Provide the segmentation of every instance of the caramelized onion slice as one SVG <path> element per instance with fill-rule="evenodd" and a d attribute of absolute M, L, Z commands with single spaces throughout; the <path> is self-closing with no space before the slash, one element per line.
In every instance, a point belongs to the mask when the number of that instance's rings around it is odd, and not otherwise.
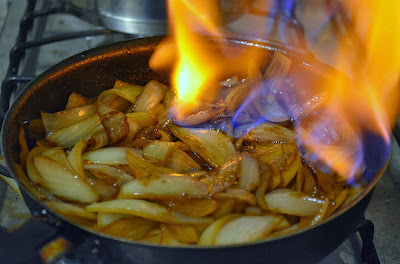
<path fill-rule="evenodd" d="M 194 227 L 190 225 L 174 224 L 166 224 L 167 227 L 172 236 L 177 240 L 183 243 L 187 243 L 191 244 L 196 243 L 199 241 L 199 235 Z"/>
<path fill-rule="evenodd" d="M 122 140 L 127 136 L 129 131 L 129 127 L 126 116 L 121 112 L 118 112 L 114 111 L 116 112 L 111 112 L 105 115 L 102 115 L 102 123 L 104 127 L 107 132 L 110 143 L 113 144 L 118 142 Z"/>
<path fill-rule="evenodd" d="M 188 216 L 195 217 L 202 217 L 207 215 L 213 212 L 219 207 L 219 203 L 216 201 L 212 199 L 191 199 L 189 200 L 182 200 L 162 201 L 161 199 L 160 203 L 168 207 L 172 210 L 183 214 Z"/>
<path fill-rule="evenodd" d="M 74 169 L 73 168 L 69 162 L 67 158 L 63 149 L 59 147 L 54 147 L 42 153 L 42 157 L 43 156 L 47 157 L 57 162 L 63 166 L 70 171 L 75 173 Z"/>
<path fill-rule="evenodd" d="M 290 215 L 303 216 L 312 216 L 317 214 L 321 209 L 325 201 L 317 198 L 306 195 L 306 194 L 290 190 L 291 189 L 277 189 L 270 192 L 265 195 L 265 200 L 267 205 L 270 210 L 281 213 Z"/>
<path fill-rule="evenodd" d="M 83 218 L 95 221 L 97 220 L 97 217 L 95 213 L 89 212 L 84 209 L 84 208 L 71 204 L 62 202 L 52 201 L 45 201 L 44 204 L 48 206 L 54 210 L 55 211 L 61 214 L 66 215 Z"/>
<path fill-rule="evenodd" d="M 164 207 L 158 204 L 143 200 L 131 199 L 116 199 L 118 200 L 113 200 L 94 204 L 87 206 L 86 209 L 91 212 L 119 213 L 133 215 L 148 219 L 155 221 L 167 223 L 186 224 L 209 224 L 212 222 L 212 218 L 196 218 L 187 216 L 182 214 L 169 211 Z"/>
<path fill-rule="evenodd" d="M 247 81 L 240 83 L 236 85 L 235 86 L 225 98 L 225 102 L 227 106 L 227 110 L 230 111 L 234 111 L 243 103 L 246 98 L 248 98 L 249 94 L 251 91 L 250 87 L 250 83 Z"/>
<path fill-rule="evenodd" d="M 141 128 L 152 126 L 156 125 L 158 122 L 157 117 L 151 114 L 143 112 L 134 112 L 132 113 L 128 113 L 125 115 L 129 118 L 133 119 L 139 126 Z"/>
<path fill-rule="evenodd" d="M 134 216 L 124 214 L 108 213 L 97 213 L 97 224 L 100 228 L 105 226 L 117 220 L 123 218 L 127 218 L 132 217 Z"/>
<path fill-rule="evenodd" d="M 251 153 L 246 152 L 242 152 L 241 155 L 240 175 L 239 178 L 240 178 L 239 183 L 240 188 L 250 192 L 254 190 L 258 185 L 260 181 L 260 170 L 258 162 L 253 156 Z"/>
<path fill-rule="evenodd" d="M 65 109 L 68 110 L 78 107 L 87 105 L 89 104 L 89 100 L 85 97 L 84 96 L 79 94 L 75 92 L 72 92 L 68 99 L 68 101 L 66 105 Z"/>
<path fill-rule="evenodd" d="M 157 175 L 144 180 L 140 179 L 136 179 L 122 186 L 121 190 L 119 194 L 119 198 L 131 198 L 154 199 L 170 199 L 193 198 L 202 198 L 207 196 L 208 187 L 206 184 L 187 176 L 177 176 Z"/>
<path fill-rule="evenodd" d="M 47 148 L 40 147 L 36 147 L 30 151 L 27 158 L 26 167 L 28 177 L 32 183 L 37 184 L 39 184 L 43 182 L 43 180 L 41 176 L 34 165 L 34 163 L 33 159 L 37 156 L 48 150 Z"/>
<path fill-rule="evenodd" d="M 95 150 L 89 152 L 85 152 L 82 156 L 82 159 L 90 161 L 92 163 L 96 164 L 117 165 L 121 164 L 125 165 L 129 164 L 128 163 L 126 156 L 126 149 L 128 148 L 122 147 L 109 147 L 107 148 L 103 148 Z M 135 149 L 131 149 L 129 150 L 133 152 L 137 155 L 141 156 L 142 150 Z"/>
<path fill-rule="evenodd" d="M 182 150 L 177 149 L 172 152 L 172 153 L 166 161 L 164 165 L 176 171 L 181 173 L 185 173 L 199 171 L 201 170 L 201 167 L 195 160 Z"/>
<path fill-rule="evenodd" d="M 196 244 L 199 246 L 210 246 L 215 245 L 215 241 L 218 234 L 218 233 L 223 226 L 230 221 L 242 216 L 242 214 L 229 214 L 215 221 L 209 226 L 207 227 L 205 231 L 201 234 L 199 242 Z"/>
<path fill-rule="evenodd" d="M 154 162 L 158 164 L 164 164 L 167 159 L 171 154 L 178 146 L 174 142 L 162 141 L 154 141 L 146 146 L 143 150 L 143 157 L 148 160 Z"/>
<path fill-rule="evenodd" d="M 70 126 L 64 127 L 64 128 L 48 134 L 47 138 L 52 142 L 56 143 L 59 147 L 66 148 L 74 146 L 78 141 L 85 138 L 100 122 L 100 118 L 97 113 L 81 121 Z"/>
<path fill-rule="evenodd" d="M 257 240 L 261 239 L 267 236 L 282 220 L 284 216 L 272 215 L 266 215 L 264 216 L 241 216 L 230 221 L 223 226 L 219 231 L 216 237 L 215 241 L 215 245 L 239 244 Z"/>
<path fill-rule="evenodd" d="M 104 101 L 105 97 L 109 96 L 111 94 L 117 95 L 123 98 L 132 103 L 135 103 L 135 101 L 138 95 L 142 92 L 143 88 L 142 86 L 132 84 L 118 80 L 117 79 L 112 89 L 106 90 L 101 93 L 98 98 L 99 101 Z"/>
<path fill-rule="evenodd" d="M 97 178 L 98 173 L 107 175 L 107 177 L 109 177 L 116 181 L 116 185 L 120 186 L 124 185 L 124 184 L 133 180 L 133 177 L 125 171 L 108 165 L 100 164 L 87 164 L 83 165 L 83 168 L 93 173 Z"/>
<path fill-rule="evenodd" d="M 246 203 L 252 205 L 256 205 L 256 197 L 251 193 L 245 190 L 241 189 L 229 189 L 224 192 L 220 192 L 214 195 L 213 197 L 216 199 L 232 199 Z"/>
<path fill-rule="evenodd" d="M 129 166 L 135 174 L 136 177 L 144 177 L 150 175 L 168 174 L 172 173 L 176 173 L 175 171 L 166 167 L 163 167 L 148 161 L 142 158 L 136 154 L 130 149 L 126 149 L 126 156 L 128 163 Z"/>
<path fill-rule="evenodd" d="M 34 164 L 36 168 L 44 180 L 43 187 L 51 193 L 56 196 L 64 199 L 70 201 L 85 203 L 91 203 L 95 202 L 100 198 L 98 194 L 94 191 L 88 183 L 74 173 L 67 169 L 59 163 L 47 157 L 41 156 L 36 156 L 34 159 Z"/>
<path fill-rule="evenodd" d="M 97 112 L 97 107 L 93 104 L 89 104 L 91 105 L 87 105 L 67 110 L 59 111 L 61 112 L 51 113 L 41 112 L 41 116 L 45 130 L 48 133 L 59 130 L 72 125 L 76 123 L 80 122 L 93 115 Z"/>
<path fill-rule="evenodd" d="M 103 125 L 101 123 L 93 129 L 85 138 L 86 141 L 88 141 L 87 151 L 92 150 L 98 149 L 102 147 L 107 145 L 109 143 L 109 139 L 106 131 Z"/>
<path fill-rule="evenodd" d="M 127 239 L 134 240 L 141 239 L 143 236 L 157 225 L 157 222 L 146 219 L 139 217 L 129 217 L 127 218 L 121 218 L 116 220 L 100 229 L 100 231 L 109 235 L 114 236 L 119 238 L 121 237 Z"/>
<path fill-rule="evenodd" d="M 152 80 L 146 84 L 143 90 L 138 97 L 135 104 L 134 109 L 135 112 L 147 112 L 156 105 L 160 103 L 169 89 L 167 86 L 154 80 Z"/>
<path fill-rule="evenodd" d="M 76 172 L 82 177 L 85 175 L 83 170 L 83 166 L 82 153 L 85 149 L 87 145 L 87 143 L 85 140 L 81 140 L 77 142 L 77 143 L 72 149 L 70 153 L 68 155 L 67 159 L 75 171 Z"/>
<path fill-rule="evenodd" d="M 297 137 L 294 131 L 279 125 L 271 123 L 266 123 L 259 125 L 254 128 L 247 133 L 246 138 L 251 141 L 259 142 L 274 143 L 285 143 L 295 141 Z"/>
<path fill-rule="evenodd" d="M 204 159 L 208 164 L 214 168 L 218 168 L 225 163 L 225 158 L 235 153 L 236 152 L 235 148 L 229 138 L 222 133 L 214 130 L 204 129 L 188 128 L 184 128 L 176 126 L 171 124 L 169 127 L 173 134 L 177 137 L 182 141 L 191 147 L 192 151 L 196 153 Z"/>

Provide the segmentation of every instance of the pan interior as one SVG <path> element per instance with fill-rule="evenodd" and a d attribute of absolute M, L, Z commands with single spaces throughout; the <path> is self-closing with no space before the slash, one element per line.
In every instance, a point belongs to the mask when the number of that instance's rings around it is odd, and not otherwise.
<path fill-rule="evenodd" d="M 19 154 L 18 136 L 20 126 L 33 119 L 40 118 L 40 111 L 53 112 L 62 110 L 65 106 L 69 95 L 73 92 L 79 93 L 89 98 L 96 96 L 103 90 L 111 88 L 117 79 L 142 85 L 153 79 L 168 84 L 169 82 L 168 72 L 159 73 L 151 71 L 147 63 L 161 38 L 148 38 L 143 39 L 121 42 L 101 47 L 78 54 L 54 66 L 42 74 L 28 85 L 12 106 L 7 115 L 2 130 L 2 146 L 6 161 L 12 175 L 17 178 L 14 165 L 19 163 L 18 153 Z M 380 137 L 370 133 L 365 133 L 364 138 L 367 150 L 364 158 L 367 166 L 363 179 L 370 183 L 365 191 L 352 203 L 331 217 L 336 217 L 362 199 L 375 185 L 379 179 L 388 160 L 390 152 L 390 146 Z M 323 78 L 325 73 L 334 69 L 316 61 L 311 57 L 305 56 L 294 51 L 285 51 L 286 54 L 292 58 L 295 66 L 307 72 L 309 84 L 318 79 Z M 267 58 L 276 50 L 283 50 L 279 47 L 263 44 L 257 45 L 250 43 L 255 49 L 264 49 Z M 21 186 L 36 202 L 41 203 L 22 183 Z M 248 43 L 241 41 L 232 40 L 230 44 L 241 45 L 248 45 Z M 17 179 L 21 183 L 25 180 Z M 61 219 L 67 220 L 61 215 Z M 214 47 L 210 43 L 210 48 Z M 211 40 L 211 42 L 220 40 Z"/>

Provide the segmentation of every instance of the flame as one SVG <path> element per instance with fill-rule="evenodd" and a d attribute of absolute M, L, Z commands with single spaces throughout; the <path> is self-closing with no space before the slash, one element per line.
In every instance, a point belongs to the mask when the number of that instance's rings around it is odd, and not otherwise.
<path fill-rule="evenodd" d="M 327 50 L 328 55 L 333 53 L 336 60 L 334 64 L 339 70 L 347 69 L 350 61 L 351 67 L 347 73 L 351 78 L 339 72 L 334 72 L 318 85 L 324 93 L 295 102 L 283 102 L 277 99 L 281 105 L 273 104 L 276 109 L 284 108 L 289 116 L 294 120 L 301 144 L 306 151 L 303 155 L 311 161 L 317 163 L 321 161 L 345 179 L 350 182 L 362 173 L 365 167 L 365 132 L 379 134 L 389 146 L 391 135 L 391 127 L 395 123 L 399 108 L 399 91 L 398 86 L 400 67 L 400 15 L 400 1 L 395 0 L 389 1 L 371 0 L 359 1 L 343 0 L 353 19 L 354 29 L 362 40 L 363 46 L 349 49 L 349 38 L 341 38 L 338 47 L 334 50 Z M 229 42 L 223 41 L 210 44 L 209 36 L 220 39 L 225 38 L 220 30 L 221 18 L 218 7 L 218 1 L 212 0 L 168 0 L 168 7 L 170 34 L 156 50 L 150 61 L 150 67 L 155 70 L 173 69 L 171 83 L 177 94 L 177 100 L 172 109 L 172 116 L 177 121 L 184 119 L 187 115 L 194 112 L 207 102 L 216 102 L 219 92 L 219 81 L 234 75 L 247 76 L 249 65 L 265 65 L 265 55 L 261 49 L 251 49 L 243 45 L 234 52 L 225 48 Z M 259 89 L 254 89 L 236 113 L 235 117 L 258 96 L 258 92 L 269 84 L 261 84 Z M 253 126 L 268 121 L 264 118 L 254 122 Z M 312 114 L 304 114 L 307 107 L 313 109 Z M 266 30 L 266 35 L 270 34 L 263 24 L 258 28 Z M 300 88 L 292 93 L 302 93 Z M 284 93 L 275 95 L 282 97 Z M 282 42 L 287 38 L 281 37 Z"/>
<path fill-rule="evenodd" d="M 400 49 L 400 34 L 397 29 L 400 25 L 400 1 L 380 1 L 376 0 L 358 1 L 344 1 L 344 2 L 353 19 L 353 29 L 362 41 L 359 50 L 348 50 L 348 38 L 343 38 L 335 52 L 336 58 L 335 64 L 337 68 L 345 70 L 351 60 L 350 74 L 352 81 L 340 74 L 336 74 L 322 84 L 322 89 L 327 91 L 328 97 L 319 116 L 312 121 L 304 120 L 298 124 L 299 133 L 307 148 L 336 171 L 344 178 L 350 181 L 362 172 L 364 152 L 363 135 L 366 131 L 378 134 L 389 144 L 391 140 L 391 127 L 395 124 L 399 108 L 399 97 Z M 326 136 L 313 132 L 323 129 L 332 130 L 337 133 L 337 126 L 341 127 L 340 138 L 333 142 L 326 139 L 333 135 Z M 322 121 L 328 119 L 330 124 Z"/>
<path fill-rule="evenodd" d="M 210 44 L 210 39 L 205 36 L 221 39 L 225 38 L 220 30 L 221 20 L 221 15 L 219 11 L 218 1 L 212 0 L 192 1 L 194 0 L 168 0 L 168 10 L 171 35 L 157 48 L 150 61 L 150 67 L 157 70 L 164 69 L 173 66 L 172 81 L 172 86 L 177 92 L 177 100 L 173 109 L 173 115 L 176 120 L 180 120 L 205 102 L 214 102 L 218 94 L 219 90 L 218 80 L 222 80 L 221 76 L 230 77 L 236 74 L 247 73 L 247 67 L 250 62 L 255 63 L 261 60 L 261 56 L 257 55 L 258 51 L 247 49 L 238 50 L 236 54 L 230 49 L 226 49 L 227 42 L 218 46 L 218 43 Z"/>

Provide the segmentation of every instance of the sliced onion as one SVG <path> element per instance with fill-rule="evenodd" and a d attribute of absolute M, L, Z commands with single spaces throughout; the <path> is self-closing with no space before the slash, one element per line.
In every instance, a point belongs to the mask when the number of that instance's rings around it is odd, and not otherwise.
<path fill-rule="evenodd" d="M 148 232 L 154 228 L 157 224 L 157 222 L 146 219 L 139 217 L 130 217 L 126 218 L 121 218 L 101 228 L 100 231 L 109 235 L 117 237 L 121 237 L 126 239 L 135 240 L 140 239 Z"/>
<path fill-rule="evenodd" d="M 155 221 L 167 223 L 186 224 L 209 224 L 212 222 L 212 218 L 196 218 L 183 215 L 182 214 L 169 211 L 164 207 L 158 204 L 150 202 L 144 200 L 132 199 L 118 199 L 94 204 L 87 206 L 86 209 L 91 212 L 117 213 L 133 215 L 141 217 Z"/>
<path fill-rule="evenodd" d="M 129 127 L 126 116 L 123 113 L 119 112 L 113 112 L 102 116 L 102 123 L 104 127 L 107 132 L 110 143 L 113 144 L 119 142 L 125 138 L 128 134 L 129 130 Z"/>
<path fill-rule="evenodd" d="M 136 154 L 130 149 L 126 149 L 126 156 L 128 163 L 129 166 L 135 174 L 136 177 L 140 177 L 142 178 L 146 176 L 153 175 L 165 174 L 176 173 L 175 171 L 169 168 L 157 165 L 157 164 L 150 162 L 142 158 Z"/>
<path fill-rule="evenodd" d="M 85 149 L 87 145 L 87 143 L 85 140 L 81 140 L 77 142 L 77 143 L 72 149 L 67 158 L 67 159 L 75 171 L 75 172 L 79 173 L 82 177 L 85 175 L 83 170 L 83 166 L 82 153 Z"/>
<path fill-rule="evenodd" d="M 98 201 L 99 195 L 91 188 L 89 184 L 72 172 L 59 163 L 47 157 L 41 156 L 36 156 L 34 159 L 34 164 L 36 168 L 44 180 L 43 187 L 51 193 L 56 196 L 64 199 L 70 201 L 85 203 L 92 203 Z"/>
<path fill-rule="evenodd" d="M 199 242 L 196 244 L 199 246 L 210 246 L 215 245 L 215 241 L 218 234 L 218 233 L 223 226 L 230 221 L 242 216 L 242 214 L 231 214 L 223 217 L 214 222 L 209 226 L 208 226 L 206 230 L 201 234 Z"/>
<path fill-rule="evenodd" d="M 176 143 L 165 141 L 156 141 L 147 145 L 143 150 L 143 157 L 148 160 L 154 162 L 158 164 L 164 164 L 167 159 L 171 154 L 177 147 Z"/>
<path fill-rule="evenodd" d="M 141 128 L 152 126 L 156 125 L 158 121 L 156 116 L 153 115 L 148 113 L 142 112 L 134 112 L 132 113 L 128 113 L 125 115 L 129 118 L 130 118 L 136 122 L 139 126 Z"/>
<path fill-rule="evenodd" d="M 109 213 L 97 213 L 97 224 L 100 228 L 105 226 L 119 219 L 124 218 L 128 218 L 133 216 L 124 214 Z"/>
<path fill-rule="evenodd" d="M 65 110 L 69 110 L 74 108 L 84 106 L 89 104 L 89 100 L 85 97 L 75 92 L 72 92 L 68 99 L 68 101 L 66 105 Z"/>
<path fill-rule="evenodd" d="M 85 140 L 89 142 L 88 143 L 87 149 L 88 151 L 97 149 L 107 145 L 109 142 L 108 134 L 107 133 L 103 125 L 101 123 L 93 129 L 86 137 Z"/>
<path fill-rule="evenodd" d="M 199 235 L 194 227 L 189 225 L 173 224 L 167 224 L 166 226 L 173 237 L 177 240 L 183 243 L 187 243 L 191 244 L 196 243 L 199 241 Z"/>
<path fill-rule="evenodd" d="M 71 204 L 61 202 L 53 201 L 44 201 L 44 204 L 50 207 L 57 212 L 64 215 L 68 215 L 87 219 L 96 221 L 97 217 L 95 213 L 89 212 L 84 209 L 84 208 Z"/>
<path fill-rule="evenodd" d="M 160 103 L 169 89 L 167 86 L 154 80 L 150 80 L 152 81 L 148 82 L 138 97 L 136 101 L 136 103 L 134 107 L 134 112 L 147 112 L 156 105 Z"/>
<path fill-rule="evenodd" d="M 242 82 L 235 85 L 235 86 L 225 98 L 225 102 L 227 106 L 227 110 L 229 111 L 233 111 L 237 109 L 243 103 L 246 98 L 248 98 L 249 94 L 251 91 L 249 82 Z"/>
<path fill-rule="evenodd" d="M 97 111 L 96 106 L 93 104 L 84 106 L 78 107 L 68 110 L 64 110 L 59 112 L 53 113 L 49 113 L 41 112 L 41 116 L 46 132 L 48 133 L 59 130 L 80 122 L 95 114 Z"/>
<path fill-rule="evenodd" d="M 240 177 L 239 184 L 240 188 L 250 192 L 254 190 L 258 185 L 260 181 L 260 170 L 258 162 L 253 156 L 251 153 L 246 152 L 242 152 L 241 155 L 241 159 L 240 174 L 239 179 Z"/>
<path fill-rule="evenodd" d="M 48 140 L 55 143 L 62 148 L 66 148 L 74 146 L 78 141 L 85 138 L 100 122 L 100 118 L 97 113 L 79 122 L 72 125 L 56 131 L 51 133 L 47 136 Z"/>
<path fill-rule="evenodd" d="M 256 205 L 256 197 L 251 193 L 245 190 L 241 189 L 229 189 L 224 192 L 220 192 L 214 195 L 213 197 L 216 199 L 233 199 L 252 205 Z"/>
<path fill-rule="evenodd" d="M 254 128 L 247 133 L 246 138 L 251 141 L 259 142 L 274 143 L 285 143 L 294 141 L 297 137 L 294 131 L 279 125 L 271 123 L 266 123 L 259 125 Z"/>
<path fill-rule="evenodd" d="M 175 125 L 170 125 L 169 127 L 173 134 L 177 137 L 182 141 L 190 146 L 193 152 L 197 153 L 200 156 L 211 166 L 215 168 L 219 168 L 221 166 L 225 163 L 225 158 L 235 153 L 236 152 L 235 148 L 230 140 L 223 133 L 212 130 L 206 129 L 185 128 L 179 127 Z"/>
<path fill-rule="evenodd" d="M 166 166 L 176 171 L 181 173 L 185 173 L 199 171 L 201 170 L 201 167 L 195 160 L 182 150 L 177 149 L 172 152 L 172 154 L 168 158 L 165 163 L 165 167 Z"/>
<path fill-rule="evenodd" d="M 35 167 L 33 159 L 37 156 L 48 150 L 48 148 L 38 147 L 36 147 L 30 151 L 27 158 L 26 167 L 28 177 L 32 183 L 37 184 L 39 184 L 43 182 L 43 180 L 41 176 Z"/>
<path fill-rule="evenodd" d="M 219 207 L 219 203 L 216 201 L 212 199 L 191 199 L 189 200 L 180 200 L 162 201 L 161 199 L 160 203 L 168 207 L 172 210 L 183 214 L 188 216 L 195 217 L 202 217 L 212 213 L 213 212 Z"/>
<path fill-rule="evenodd" d="M 96 164 L 117 165 L 121 164 L 126 165 L 128 164 L 128 161 L 126 157 L 126 149 L 128 148 L 122 147 L 110 147 L 106 148 L 103 148 L 87 152 L 86 152 L 82 155 L 82 159 L 90 161 L 92 163 Z M 141 156 L 142 150 L 136 149 L 129 149 L 137 155 Z"/>
<path fill-rule="evenodd" d="M 124 185 L 124 184 L 133 180 L 133 177 L 125 171 L 108 165 L 98 164 L 84 164 L 83 168 L 95 174 L 96 178 L 98 174 L 99 173 L 104 174 L 116 181 L 117 185 L 120 186 Z M 97 178 L 101 178 L 103 177 L 99 177 Z"/>
<path fill-rule="evenodd" d="M 269 210 L 281 213 L 290 215 L 303 216 L 312 216 L 317 214 L 321 209 L 325 201 L 314 197 L 311 197 L 303 193 L 293 191 L 289 189 L 277 189 L 270 192 L 265 195 L 265 200 L 269 209 Z"/>
<path fill-rule="evenodd" d="M 101 101 L 104 101 L 105 97 L 109 95 L 110 94 L 114 94 L 119 96 L 123 98 L 132 103 L 135 103 L 135 101 L 138 95 L 142 92 L 143 88 L 144 87 L 117 80 L 116 81 L 112 89 L 106 90 L 100 94 L 98 98 L 100 102 Z"/>
<path fill-rule="evenodd" d="M 171 199 L 194 198 L 203 198 L 207 196 L 208 186 L 202 182 L 186 176 L 176 176 L 158 175 L 144 180 L 140 179 L 136 179 L 122 186 L 121 190 L 119 194 L 119 198 L 130 198 L 153 199 Z"/>
<path fill-rule="evenodd" d="M 203 123 L 210 120 L 219 114 L 225 111 L 226 107 L 224 103 L 211 103 L 201 107 L 200 109 L 197 109 L 193 112 L 186 115 L 182 118 L 179 119 L 179 124 L 183 124 L 189 126 L 197 125 L 198 124 Z"/>
<path fill-rule="evenodd" d="M 59 163 L 67 169 L 71 171 L 72 172 L 76 173 L 71 165 L 68 160 L 63 149 L 59 147 L 54 147 L 42 153 L 42 157 L 43 156 L 47 157 Z"/>
<path fill-rule="evenodd" d="M 266 215 L 264 216 L 241 216 L 237 218 L 233 219 L 224 225 L 219 231 L 216 237 L 215 241 L 215 245 L 239 244 L 257 240 L 261 239 L 267 236 L 279 223 L 283 218 L 283 216 L 271 215 Z"/>

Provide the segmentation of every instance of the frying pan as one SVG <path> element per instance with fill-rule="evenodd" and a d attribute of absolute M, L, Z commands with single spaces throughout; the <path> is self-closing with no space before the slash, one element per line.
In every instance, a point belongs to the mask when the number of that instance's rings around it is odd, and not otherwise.
<path fill-rule="evenodd" d="M 148 65 L 149 58 L 162 39 L 155 37 L 115 43 L 83 52 L 67 59 L 49 69 L 29 83 L 10 108 L 3 123 L 2 132 L 2 150 L 10 175 L 19 183 L 26 203 L 34 216 L 40 216 L 41 222 L 34 221 L 33 226 L 42 225 L 51 226 L 50 231 L 45 228 L 33 239 L 29 240 L 28 235 L 24 238 L 31 243 L 44 243 L 42 238 L 49 238 L 55 232 L 65 237 L 74 245 L 78 245 L 84 241 L 91 241 L 96 245 L 101 245 L 101 253 L 116 263 L 227 263 L 316 263 L 339 246 L 363 219 L 363 215 L 371 198 L 374 187 L 382 175 L 390 156 L 390 142 L 385 142 L 380 136 L 367 132 L 362 135 L 365 149 L 364 160 L 366 168 L 361 180 L 367 185 L 356 199 L 318 225 L 314 226 L 283 236 L 240 245 L 207 247 L 180 247 L 153 245 L 128 241 L 121 238 L 113 238 L 72 222 L 45 205 L 22 183 L 27 181 L 16 174 L 15 164 L 19 163 L 18 156 L 19 148 L 18 141 L 19 127 L 28 121 L 40 117 L 40 111 L 53 112 L 63 110 L 71 92 L 77 92 L 87 97 L 92 97 L 111 87 L 116 79 L 143 85 L 153 79 L 169 84 L 168 74 L 153 72 Z M 234 39 L 225 40 L 209 39 L 210 50 L 221 44 L 237 50 L 244 45 L 252 49 L 262 50 L 265 54 L 266 58 L 275 51 L 283 52 L 293 60 L 292 66 L 307 76 L 309 85 L 314 83 L 335 69 L 317 61 L 307 53 L 270 42 L 259 43 Z"/>

